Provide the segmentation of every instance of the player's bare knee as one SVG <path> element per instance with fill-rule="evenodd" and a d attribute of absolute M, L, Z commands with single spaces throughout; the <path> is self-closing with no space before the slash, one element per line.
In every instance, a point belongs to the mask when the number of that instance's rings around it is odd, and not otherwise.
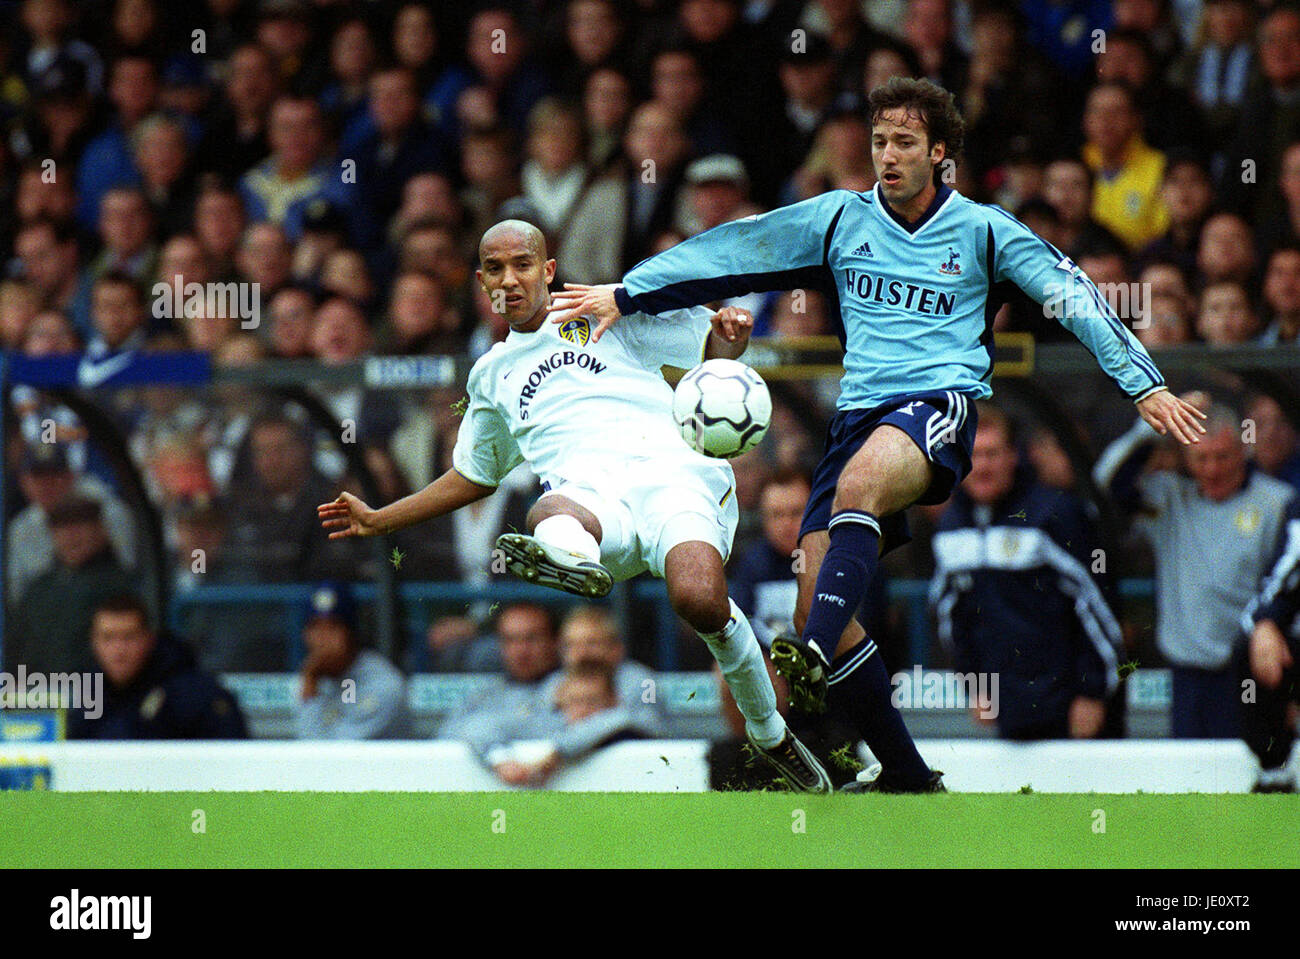
<path fill-rule="evenodd" d="M 725 627 L 730 617 L 730 605 L 724 580 L 714 581 L 707 577 L 698 580 L 677 581 L 669 585 L 669 598 L 674 611 L 697 632 L 717 632 Z"/>

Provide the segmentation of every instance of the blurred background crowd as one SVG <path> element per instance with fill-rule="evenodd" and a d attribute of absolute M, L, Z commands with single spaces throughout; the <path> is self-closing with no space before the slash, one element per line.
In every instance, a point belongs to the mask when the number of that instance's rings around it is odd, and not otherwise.
<path fill-rule="evenodd" d="M 835 189 L 868 190 L 874 185 L 865 95 L 892 75 L 927 77 L 952 90 L 969 126 L 964 157 L 944 174 L 964 195 L 1003 206 L 1076 261 L 1154 353 L 1200 351 L 1211 375 L 1217 350 L 1250 343 L 1294 350 L 1300 335 L 1300 10 L 1244 0 L 521 0 L 511 3 L 314 0 L 25 0 L 0 4 L 0 341 L 26 356 L 205 350 L 221 368 L 298 358 L 333 366 L 372 356 L 479 356 L 509 331 L 473 279 L 477 238 L 496 219 L 522 216 L 545 230 L 561 281 L 612 282 L 638 260 L 718 224 Z M 106 414 L 124 435 L 162 521 L 174 593 L 216 584 L 347 582 L 374 577 L 377 559 L 367 548 L 322 537 L 312 507 L 357 482 L 333 437 L 267 391 L 231 386 L 205 392 L 153 387 L 99 393 Z M 66 669 L 88 656 L 92 611 L 137 583 L 143 532 L 87 422 L 50 393 L 15 386 L 6 406 L 6 661 Z M 766 636 L 789 614 L 798 519 L 837 387 L 833 379 L 782 385 L 764 445 L 735 462 L 743 521 L 731 567 L 737 596 Z M 948 566 L 934 530 L 981 524 L 1030 486 L 1070 498 L 1087 480 L 1031 406 L 992 420 L 966 499 L 913 517 L 918 540 L 887 564 L 891 578 L 936 581 L 932 599 L 948 663 L 978 663 L 979 636 L 953 635 L 954 610 L 982 587 L 995 597 L 1025 584 L 983 584 Z M 449 466 L 461 389 L 374 392 L 356 385 L 315 391 L 356 442 L 385 502 L 422 486 Z M 1300 470 L 1293 414 L 1245 376 L 1212 381 L 1219 425 L 1249 417 L 1255 428 L 1207 467 L 1158 448 L 1146 466 L 1181 476 L 1213 502 L 1213 470 L 1229 471 L 1228 499 L 1264 473 L 1296 488 Z M 489 546 L 500 532 L 520 527 L 536 481 L 523 470 L 482 504 L 399 536 L 401 579 L 490 584 Z M 1180 665 L 1146 612 L 1119 601 L 1109 575 L 1153 570 L 1142 536 L 1124 534 L 1109 568 L 1078 549 L 1093 531 L 1065 542 L 1117 622 L 1083 622 L 1074 568 L 1061 613 L 1087 659 L 1109 642 L 1113 659 Z M 303 637 L 269 633 L 256 609 L 190 615 L 185 636 L 208 671 L 279 670 L 313 660 Z M 431 616 L 396 665 L 407 671 L 501 671 L 505 660 L 487 604 Z M 1074 438 L 1095 456 L 1129 428 L 1133 413 L 1096 378 L 1065 388 Z M 744 296 L 760 337 L 824 336 L 832 329 L 816 292 Z M 1027 298 L 1004 308 L 994 326 L 1051 343 L 1071 336 Z M 1248 598 L 1280 532 L 1285 499 L 1276 490 L 1250 525 L 1261 557 L 1237 591 Z M 232 283 L 256 290 L 256 305 L 199 301 L 176 310 L 190 284 Z M 893 669 L 913 663 L 896 608 L 871 625 Z M 617 690 L 589 670 L 564 687 L 573 703 L 617 701 Z M 653 667 L 654 644 L 625 623 L 619 641 Z M 1081 500 L 1065 510 L 1086 533 L 1099 511 Z M 1215 652 L 1180 664 L 1211 673 L 1226 668 Z M 684 665 L 705 665 L 705 652 L 684 647 Z M 1114 694 L 1094 678 L 1088 697 Z"/>

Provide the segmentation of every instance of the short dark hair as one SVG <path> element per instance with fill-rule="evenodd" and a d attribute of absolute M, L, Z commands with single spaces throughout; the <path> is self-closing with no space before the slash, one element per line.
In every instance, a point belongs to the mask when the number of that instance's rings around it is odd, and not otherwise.
<path fill-rule="evenodd" d="M 135 613 L 144 629 L 152 631 L 151 615 L 148 607 L 140 597 L 127 591 L 110 595 L 96 604 L 92 617 L 104 613 L 116 614 L 121 613 Z"/>
<path fill-rule="evenodd" d="M 945 144 L 945 158 L 958 162 L 964 146 L 965 124 L 952 93 L 928 80 L 895 76 L 869 93 L 868 114 L 873 127 L 884 112 L 900 108 L 919 117 L 925 126 L 929 145 L 941 142 Z M 940 183 L 941 173 L 937 164 L 934 171 L 935 184 Z"/>
<path fill-rule="evenodd" d="M 116 286 L 130 289 L 138 306 L 143 306 L 145 301 L 145 295 L 139 283 L 130 275 L 123 271 L 114 269 L 106 272 L 99 276 L 94 282 L 92 289 L 97 289 L 103 286 Z"/>

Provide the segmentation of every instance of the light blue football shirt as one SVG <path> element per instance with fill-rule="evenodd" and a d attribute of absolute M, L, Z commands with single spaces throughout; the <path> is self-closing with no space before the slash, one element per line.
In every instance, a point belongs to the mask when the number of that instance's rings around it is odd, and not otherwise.
<path fill-rule="evenodd" d="M 981 398 L 991 396 L 993 318 L 1015 285 L 1055 316 L 1092 352 L 1105 372 L 1134 400 L 1165 384 L 1148 353 L 1115 314 L 1094 284 L 1063 254 L 999 207 L 977 203 L 941 184 L 933 204 L 915 224 L 906 224 L 881 198 L 878 187 L 866 193 L 837 190 L 763 214 L 715 227 L 640 263 L 627 274 L 616 296 L 621 312 L 652 314 L 761 291 L 803 288 L 822 291 L 846 354 L 838 409 L 871 408 L 906 394 L 955 390 Z"/>

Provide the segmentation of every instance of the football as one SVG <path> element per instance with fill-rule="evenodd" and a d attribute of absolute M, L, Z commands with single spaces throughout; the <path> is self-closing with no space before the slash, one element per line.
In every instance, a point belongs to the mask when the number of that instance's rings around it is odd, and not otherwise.
<path fill-rule="evenodd" d="M 683 438 L 691 448 L 707 456 L 718 458 L 732 458 L 752 449 L 763 437 L 769 425 L 772 409 L 771 398 L 766 384 L 755 370 L 740 361 L 719 358 L 706 361 L 685 374 L 676 387 L 673 402 L 673 415 Z"/>

